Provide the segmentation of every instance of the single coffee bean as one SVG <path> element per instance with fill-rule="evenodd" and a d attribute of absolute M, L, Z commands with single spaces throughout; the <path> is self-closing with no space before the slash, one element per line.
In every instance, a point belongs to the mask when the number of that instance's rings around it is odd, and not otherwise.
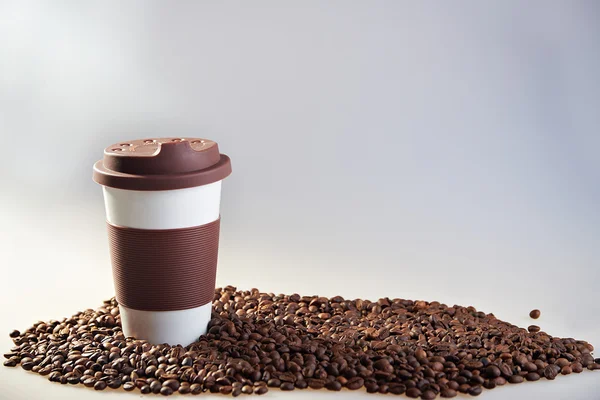
<path fill-rule="evenodd" d="M 472 396 L 477 396 L 481 394 L 482 392 L 482 387 L 480 386 L 473 386 L 468 390 L 468 394 Z"/>
<path fill-rule="evenodd" d="M 393 394 L 398 395 L 405 393 L 406 389 L 406 387 L 404 384 L 393 382 L 392 381 L 389 385 L 389 389 L 388 391 Z"/>
<path fill-rule="evenodd" d="M 325 388 L 329 390 L 336 391 L 337 391 L 341 390 L 342 386 L 339 381 L 330 381 L 325 384 Z"/>
<path fill-rule="evenodd" d="M 495 365 L 488 365 L 485 370 L 485 373 L 486 377 L 491 378 L 495 378 L 501 375 L 502 373 L 499 367 Z"/>
<path fill-rule="evenodd" d="M 421 399 L 426 400 L 434 400 L 437 396 L 435 392 L 430 390 L 425 390 L 421 395 Z"/>
<path fill-rule="evenodd" d="M 16 337 L 20 336 L 21 333 L 17 330 L 12 330 L 14 331 L 10 332 L 9 336 L 12 338 L 16 338 Z"/>
<path fill-rule="evenodd" d="M 17 364 L 18 363 L 14 360 L 9 359 L 9 360 L 4 361 L 3 365 L 6 367 L 15 367 Z"/>
<path fill-rule="evenodd" d="M 158 394 L 160 391 L 162 386 L 160 381 L 153 381 L 150 385 L 150 389 L 153 393 Z"/>
<path fill-rule="evenodd" d="M 97 381 L 94 385 L 94 390 L 104 390 L 107 386 L 107 384 L 103 381 Z"/>
<path fill-rule="evenodd" d="M 127 382 L 123 384 L 123 389 L 127 391 L 131 391 L 135 389 L 136 386 L 135 385 L 133 382 Z"/>
<path fill-rule="evenodd" d="M 540 327 L 536 325 L 531 325 L 528 327 L 528 331 L 532 333 L 536 333 L 540 331 Z"/>
<path fill-rule="evenodd" d="M 571 374 L 572 370 L 570 366 L 564 366 L 561 370 L 561 374 L 564 375 L 566 375 Z"/>
<path fill-rule="evenodd" d="M 320 389 L 324 388 L 326 381 L 321 379 L 309 379 L 308 382 L 309 387 L 312 389 Z"/>
<path fill-rule="evenodd" d="M 303 379 L 298 379 L 294 384 L 296 388 L 301 389 L 305 389 L 308 387 L 308 383 Z"/>
<path fill-rule="evenodd" d="M 455 390 L 448 388 L 446 388 L 441 391 L 440 396 L 443 398 L 453 398 L 457 396 L 457 392 Z"/>
<path fill-rule="evenodd" d="M 180 386 L 180 382 L 178 380 L 174 379 L 167 379 L 169 380 L 165 380 L 162 384 L 163 387 L 167 386 L 171 388 L 173 391 L 177 391 L 178 390 Z"/>
<path fill-rule="evenodd" d="M 259 386 L 255 388 L 254 391 L 255 394 L 260 395 L 267 393 L 268 389 L 267 386 Z"/>
<path fill-rule="evenodd" d="M 88 378 L 83 381 L 84 386 L 89 387 L 93 387 L 95 385 L 96 381 L 96 379 L 94 378 Z"/>
<path fill-rule="evenodd" d="M 142 385 L 144 386 L 140 387 L 140 392 L 143 394 L 147 394 L 151 392 L 150 386 L 148 385 Z"/>
<path fill-rule="evenodd" d="M 280 384 L 280 389 L 284 391 L 290 391 L 295 389 L 295 387 L 293 383 L 289 382 L 284 382 Z"/>
<path fill-rule="evenodd" d="M 253 389 L 252 386 L 248 385 L 244 385 L 242 388 L 242 393 L 247 394 L 251 394 L 253 393 Z"/>
<path fill-rule="evenodd" d="M 421 396 L 421 392 L 419 389 L 415 388 L 410 388 L 405 392 L 406 396 L 410 398 L 418 398 Z"/>
<path fill-rule="evenodd" d="M 536 364 L 531 362 L 528 362 L 523 365 L 523 370 L 529 372 L 534 372 L 538 369 Z"/>
<path fill-rule="evenodd" d="M 167 396 L 173 394 L 173 390 L 168 386 L 164 386 L 162 387 L 161 387 L 160 391 L 159 391 L 161 395 Z"/>
<path fill-rule="evenodd" d="M 534 372 L 529 372 L 525 377 L 526 380 L 529 381 L 536 381 L 540 379 L 540 375 L 538 373 Z"/>
<path fill-rule="evenodd" d="M 202 389 L 202 387 L 199 383 L 195 383 L 190 386 L 191 395 L 192 394 L 197 394 L 201 393 Z"/>
<path fill-rule="evenodd" d="M 483 384 L 483 387 L 487 389 L 493 389 L 496 387 L 495 378 L 493 379 L 485 380 Z"/>
<path fill-rule="evenodd" d="M 281 385 L 281 381 L 278 379 L 274 378 L 267 380 L 267 386 L 270 387 L 280 387 Z"/>
<path fill-rule="evenodd" d="M 529 316 L 533 319 L 537 319 L 539 318 L 541 314 L 540 310 L 536 309 L 535 309 L 531 311 L 530 310 Z"/>
<path fill-rule="evenodd" d="M 351 390 L 356 390 L 362 388 L 364 384 L 364 382 L 363 378 L 357 376 L 348 380 L 347 384 L 346 382 L 346 387 Z"/>
<path fill-rule="evenodd" d="M 548 365 L 548 366 L 544 368 L 543 373 L 544 377 L 549 380 L 554 380 L 560 371 L 559 367 L 555 365 Z"/>
<path fill-rule="evenodd" d="M 580 373 L 583 371 L 583 367 L 581 363 L 577 362 L 576 362 L 572 364 L 571 367 L 573 373 Z"/>
<path fill-rule="evenodd" d="M 522 376 L 518 375 L 513 375 L 508 378 L 508 382 L 512 384 L 516 384 L 521 383 L 525 380 L 524 379 Z"/>
<path fill-rule="evenodd" d="M 181 365 L 184 366 L 191 366 L 193 365 L 193 361 L 191 357 L 186 357 L 182 360 Z"/>

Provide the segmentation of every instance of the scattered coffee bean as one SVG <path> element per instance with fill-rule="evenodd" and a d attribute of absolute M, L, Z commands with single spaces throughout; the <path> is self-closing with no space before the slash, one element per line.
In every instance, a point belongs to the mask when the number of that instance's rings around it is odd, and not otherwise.
<path fill-rule="evenodd" d="M 561 374 L 600 368 L 600 363 L 592 355 L 593 347 L 584 341 L 556 338 L 530 328 L 536 335 L 470 307 L 448 306 L 442 303 L 383 298 L 375 302 L 360 299 L 348 300 L 338 296 L 329 299 L 324 297 L 261 293 L 257 290 L 239 291 L 232 287 L 215 290 L 212 315 L 207 334 L 187 347 L 152 344 L 124 336 L 121 330 L 119 309 L 115 299 L 107 300 L 99 309 L 83 311 L 61 321 L 38 322 L 23 332 L 14 333 L 15 347 L 5 354 L 4 366 L 18 366 L 47 377 L 50 381 L 88 386 L 100 390 L 123 387 L 126 391 L 139 390 L 141 394 L 158 393 L 165 395 L 209 392 L 227 394 L 264 394 L 271 387 L 287 390 L 310 388 L 335 391 L 364 389 L 369 393 L 390 393 L 420 399 L 453 398 L 459 392 L 477 396 L 486 388 L 537 380 L 542 376 L 551 381 Z"/>
<path fill-rule="evenodd" d="M 346 382 L 346 387 L 351 390 L 356 390 L 362 388 L 364 384 L 364 382 L 363 378 L 356 376 L 356 377 L 349 379 L 347 383 Z"/>
<path fill-rule="evenodd" d="M 162 386 L 164 387 L 161 387 L 160 391 L 159 391 L 161 395 L 167 396 L 173 394 L 173 389 L 167 386 Z"/>
<path fill-rule="evenodd" d="M 441 391 L 440 396 L 443 398 L 453 398 L 457 396 L 457 392 L 455 390 L 448 388 L 446 388 Z"/>
<path fill-rule="evenodd" d="M 522 383 L 524 380 L 523 376 L 517 375 L 513 375 L 509 377 L 508 380 L 509 383 L 514 384 Z"/>
<path fill-rule="evenodd" d="M 559 373 L 561 369 L 558 365 L 549 365 L 544 368 L 543 373 L 544 377 L 549 380 L 554 380 Z"/>
<path fill-rule="evenodd" d="M 537 319 L 539 318 L 541 314 L 540 310 L 536 309 L 535 309 L 531 311 L 530 310 L 529 317 L 533 319 Z"/>
<path fill-rule="evenodd" d="M 12 359 L 9 359 L 3 362 L 3 364 L 4 366 L 9 367 L 15 367 L 17 365 L 17 361 Z"/>
<path fill-rule="evenodd" d="M 9 334 L 10 338 L 17 338 L 21 334 L 18 330 L 14 330 Z"/>
<path fill-rule="evenodd" d="M 490 366 L 486 367 L 485 372 L 486 377 L 491 378 L 495 378 L 500 376 L 502 372 L 501 371 L 499 367 L 495 365 L 488 365 Z"/>
<path fill-rule="evenodd" d="M 259 386 L 255 388 L 254 391 L 255 394 L 260 395 L 267 393 L 268 389 L 266 386 Z"/>
<path fill-rule="evenodd" d="M 413 387 L 409 389 L 405 392 L 407 397 L 412 398 L 419 398 L 421 395 L 421 391 L 418 389 Z"/>
<path fill-rule="evenodd" d="M 540 327 L 536 325 L 531 325 L 528 327 L 528 331 L 532 333 L 536 333 L 540 331 Z"/>
<path fill-rule="evenodd" d="M 570 366 L 564 366 L 561 370 L 561 374 L 563 375 L 567 375 L 572 373 L 572 370 Z"/>
<path fill-rule="evenodd" d="M 472 396 L 477 396 L 481 394 L 482 392 L 482 387 L 480 386 L 473 386 L 468 390 L 468 394 Z"/>
<path fill-rule="evenodd" d="M 571 366 L 572 372 L 575 373 L 580 373 L 583 371 L 583 367 L 581 363 L 577 362 L 574 362 Z"/>
<path fill-rule="evenodd" d="M 525 377 L 526 380 L 529 381 L 536 381 L 540 379 L 540 375 L 538 373 L 534 372 L 528 372 Z"/>

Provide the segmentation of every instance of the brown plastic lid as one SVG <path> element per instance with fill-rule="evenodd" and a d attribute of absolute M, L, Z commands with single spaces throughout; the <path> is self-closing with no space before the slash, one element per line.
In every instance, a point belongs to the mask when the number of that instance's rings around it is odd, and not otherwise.
<path fill-rule="evenodd" d="M 216 142 L 210 140 L 198 138 L 157 138 L 126 141 L 111 145 L 104 150 L 104 157 L 94 165 L 93 180 L 102 185 L 121 189 L 146 191 L 172 190 L 200 186 L 216 182 L 225 178 L 231 173 L 231 163 L 228 156 L 220 153 Z"/>

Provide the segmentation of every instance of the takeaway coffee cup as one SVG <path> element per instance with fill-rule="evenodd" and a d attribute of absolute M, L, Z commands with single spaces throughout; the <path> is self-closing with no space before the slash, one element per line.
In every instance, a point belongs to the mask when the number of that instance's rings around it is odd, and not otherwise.
<path fill-rule="evenodd" d="M 214 294 L 219 241 L 221 181 L 231 173 L 230 157 L 219 153 L 218 145 L 213 141 L 196 138 L 158 138 L 121 142 L 105 148 L 103 159 L 94 164 L 93 180 L 103 186 L 114 285 L 124 334 L 156 344 L 187 345 L 197 340 L 199 336 L 205 334 L 211 315 L 211 307 Z"/>

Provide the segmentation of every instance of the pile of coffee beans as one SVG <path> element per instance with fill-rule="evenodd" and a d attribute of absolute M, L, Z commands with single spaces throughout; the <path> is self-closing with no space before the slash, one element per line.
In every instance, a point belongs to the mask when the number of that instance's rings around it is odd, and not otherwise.
<path fill-rule="evenodd" d="M 11 333 L 15 346 L 5 355 L 4 366 L 15 366 L 47 376 L 50 381 L 65 384 L 81 384 L 99 391 L 108 388 L 169 395 L 175 392 L 197 394 L 203 392 L 230 394 L 265 394 L 271 387 L 286 391 L 310 388 L 332 390 L 365 390 L 369 393 L 389 393 L 424 399 L 451 398 L 462 392 L 477 397 L 484 389 L 542 379 L 552 380 L 560 375 L 600 369 L 600 360 L 592 357 L 593 346 L 584 341 L 553 337 L 536 329 L 527 330 L 499 320 L 472 307 L 448 306 L 442 303 L 383 298 L 375 302 L 366 300 L 263 293 L 256 289 L 244 292 L 230 286 L 216 290 L 208 333 L 187 347 L 153 344 L 123 336 L 117 302 L 113 298 L 96 310 L 87 310 L 60 321 L 37 322 L 25 331 Z"/>

